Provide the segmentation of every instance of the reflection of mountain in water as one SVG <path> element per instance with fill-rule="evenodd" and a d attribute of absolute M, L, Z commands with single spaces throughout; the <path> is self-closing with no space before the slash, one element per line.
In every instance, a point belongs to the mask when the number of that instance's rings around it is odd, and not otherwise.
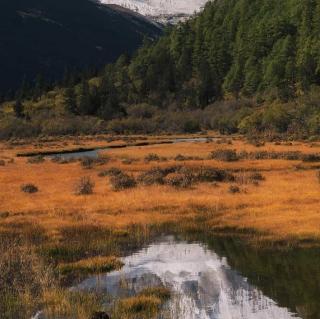
<path fill-rule="evenodd" d="M 172 238 L 168 238 L 164 241 L 150 246 L 131 256 L 124 258 L 125 266 L 122 270 L 105 275 L 91 277 L 82 282 L 77 288 L 82 289 L 91 289 L 98 288 L 115 296 L 121 296 L 132 295 L 145 287 L 156 286 L 163 284 L 171 288 L 176 294 L 166 307 L 170 310 L 171 318 L 184 319 L 211 319 L 215 318 L 230 319 L 252 318 L 257 319 L 274 319 L 296 318 L 288 309 L 278 306 L 275 301 L 267 297 L 257 288 L 249 284 L 246 278 L 240 276 L 237 272 L 230 268 L 225 258 L 221 258 L 216 254 L 207 250 L 199 244 L 190 244 L 183 242 L 175 242 Z"/>

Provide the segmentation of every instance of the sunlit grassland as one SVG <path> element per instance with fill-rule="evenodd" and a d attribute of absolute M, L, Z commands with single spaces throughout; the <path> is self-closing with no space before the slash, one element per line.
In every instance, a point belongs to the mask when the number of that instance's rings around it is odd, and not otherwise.
<path fill-rule="evenodd" d="M 7 318 L 16 313 L 33 313 L 38 309 L 44 309 L 50 315 L 65 315 L 78 318 L 88 318 L 92 312 L 101 308 L 101 296 L 93 294 L 85 296 L 70 292 L 64 287 L 87 274 L 108 271 L 121 267 L 120 257 L 127 252 L 140 247 L 162 232 L 189 233 L 204 232 L 212 234 L 241 236 L 253 246 L 295 246 L 318 245 L 320 237 L 319 162 L 306 162 L 301 160 L 273 159 L 241 159 L 234 161 L 221 161 L 210 159 L 210 153 L 215 150 L 231 150 L 253 152 L 291 152 L 298 151 L 304 154 L 319 154 L 320 145 L 302 142 L 282 143 L 267 143 L 258 147 L 238 137 L 193 143 L 193 142 L 112 149 L 101 152 L 101 157 L 108 158 L 105 162 L 84 167 L 78 161 L 62 164 L 48 160 L 31 165 L 25 157 L 15 157 L 16 153 L 35 150 L 31 144 L 1 144 L 0 157 L 6 164 L 0 167 L 0 223 L 1 249 L 0 268 L 5 284 L 0 289 L 0 305 L 8 314 Z M 139 176 L 157 166 L 163 171 L 179 166 L 181 171 L 167 176 L 183 176 L 200 169 L 215 169 L 231 175 L 235 178 L 216 181 L 195 180 L 186 187 L 174 187 L 165 182 L 148 185 L 139 182 Z M 136 299 L 123 300 L 122 309 L 127 309 L 125 315 L 129 317 L 131 307 L 144 309 L 153 316 L 162 302 L 160 296 L 140 295 Z M 137 180 L 137 186 L 114 192 L 109 177 L 101 173 L 111 169 L 116 168 Z M 93 195 L 76 195 L 74 189 L 81 177 L 89 177 L 94 184 Z M 41 149 L 68 149 L 73 142 L 43 142 Z M 28 183 L 36 185 L 40 191 L 33 194 L 21 192 L 21 185 Z M 81 138 L 81 145 L 85 147 L 103 145 L 95 138 Z M 11 284 L 11 279 L 20 276 L 24 278 Z M 256 181 L 251 178 L 256 173 L 260 174 Z M 155 140 L 161 137 L 151 137 Z"/>

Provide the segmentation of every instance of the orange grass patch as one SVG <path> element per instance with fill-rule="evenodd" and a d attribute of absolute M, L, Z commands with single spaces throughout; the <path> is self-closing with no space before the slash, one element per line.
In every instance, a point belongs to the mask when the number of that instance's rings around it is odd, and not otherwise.
<path fill-rule="evenodd" d="M 37 223 L 50 234 L 55 234 L 63 227 L 83 223 L 120 229 L 134 223 L 144 225 L 171 222 L 178 223 L 189 218 L 201 217 L 205 210 L 199 210 L 194 207 L 204 207 L 206 212 L 206 225 L 212 229 L 230 227 L 237 229 L 253 229 L 273 240 L 285 240 L 310 238 L 320 239 L 320 205 L 319 201 L 320 187 L 315 168 L 319 163 L 303 163 L 304 170 L 295 169 L 302 161 L 272 160 L 242 160 L 235 162 L 221 162 L 207 159 L 211 151 L 222 148 L 251 151 L 300 151 L 304 153 L 315 153 L 320 151 L 320 147 L 310 147 L 310 144 L 294 142 L 293 145 L 277 145 L 270 143 L 258 148 L 238 138 L 230 145 L 213 142 L 205 143 L 185 143 L 116 149 L 106 152 L 113 159 L 108 163 L 85 171 L 78 162 L 62 165 L 47 160 L 43 163 L 32 165 L 24 158 L 16 158 L 15 163 L 0 167 L 0 212 L 9 212 L 0 219 L 0 229 L 17 222 Z M 239 184 L 241 192 L 233 195 L 228 191 L 231 183 L 221 183 L 217 185 L 206 183 L 195 184 L 192 188 L 183 190 L 164 185 L 142 186 L 118 192 L 112 191 L 108 177 L 98 177 L 98 172 L 111 167 L 117 167 L 134 176 L 155 166 L 165 167 L 173 165 L 198 166 L 202 165 L 222 169 L 232 170 L 239 174 L 243 171 L 260 171 L 266 179 L 257 186 L 252 184 Z M 89 176 L 95 184 L 94 193 L 89 196 L 76 196 L 73 191 L 75 183 L 83 176 Z M 33 182 L 39 189 L 37 194 L 25 194 L 20 191 L 20 185 Z M 169 159 L 168 161 L 145 163 L 143 159 L 148 153 L 154 153 Z M 177 162 L 173 158 L 178 154 L 201 157 L 203 159 Z M 129 165 L 122 163 L 120 159 L 125 157 L 139 159 Z M 18 147 L 13 150 L 2 149 L 0 156 L 6 156 L 19 150 Z M 217 207 L 224 207 L 223 211 L 217 212 Z"/>

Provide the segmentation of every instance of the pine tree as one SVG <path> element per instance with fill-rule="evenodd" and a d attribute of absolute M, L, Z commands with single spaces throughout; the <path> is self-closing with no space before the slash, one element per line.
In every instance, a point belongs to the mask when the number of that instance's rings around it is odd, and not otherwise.
<path fill-rule="evenodd" d="M 64 107 L 66 111 L 72 114 L 77 114 L 77 108 L 76 97 L 75 92 L 73 87 L 69 87 L 71 88 L 67 88 L 64 93 Z"/>
<path fill-rule="evenodd" d="M 19 118 L 23 118 L 24 116 L 24 105 L 22 103 L 20 98 L 16 98 L 18 99 L 16 100 L 13 106 L 13 110 L 16 117 Z"/>
<path fill-rule="evenodd" d="M 88 82 L 85 80 L 81 82 L 80 91 L 78 97 L 77 109 L 79 114 L 82 115 L 89 115 L 91 114 L 91 110 L 90 95 Z"/>

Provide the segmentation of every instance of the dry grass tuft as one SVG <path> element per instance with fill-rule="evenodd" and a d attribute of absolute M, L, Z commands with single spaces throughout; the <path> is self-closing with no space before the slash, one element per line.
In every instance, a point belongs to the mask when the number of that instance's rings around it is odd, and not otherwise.
<path fill-rule="evenodd" d="M 80 179 L 75 186 L 75 194 L 78 195 L 89 195 L 93 194 L 93 189 L 94 191 L 95 184 L 90 177 L 85 176 Z"/>
<path fill-rule="evenodd" d="M 221 161 L 231 162 L 239 160 L 239 158 L 236 151 L 235 150 L 225 149 L 219 149 L 212 152 L 211 151 L 210 158 L 213 159 Z"/>
<path fill-rule="evenodd" d="M 110 180 L 111 185 L 113 190 L 115 191 L 119 191 L 127 189 L 136 187 L 137 184 L 135 179 L 134 177 L 124 173 L 122 173 L 111 177 Z"/>
<path fill-rule="evenodd" d="M 117 313 L 119 313 L 121 318 L 125 319 L 126 318 L 137 318 L 135 319 L 142 318 L 149 319 L 153 318 L 158 312 L 162 303 L 160 298 L 153 296 L 145 296 L 137 296 L 123 299 L 119 302 L 118 309 Z"/>
<path fill-rule="evenodd" d="M 31 194 L 39 192 L 38 191 L 38 187 L 36 185 L 29 183 L 27 184 L 25 184 L 21 186 L 21 190 L 22 192 Z"/>
<path fill-rule="evenodd" d="M 85 259 L 72 263 L 59 264 L 59 270 L 62 275 L 77 274 L 93 274 L 107 272 L 120 269 L 124 265 L 117 257 L 111 256 L 106 257 L 96 257 Z"/>

